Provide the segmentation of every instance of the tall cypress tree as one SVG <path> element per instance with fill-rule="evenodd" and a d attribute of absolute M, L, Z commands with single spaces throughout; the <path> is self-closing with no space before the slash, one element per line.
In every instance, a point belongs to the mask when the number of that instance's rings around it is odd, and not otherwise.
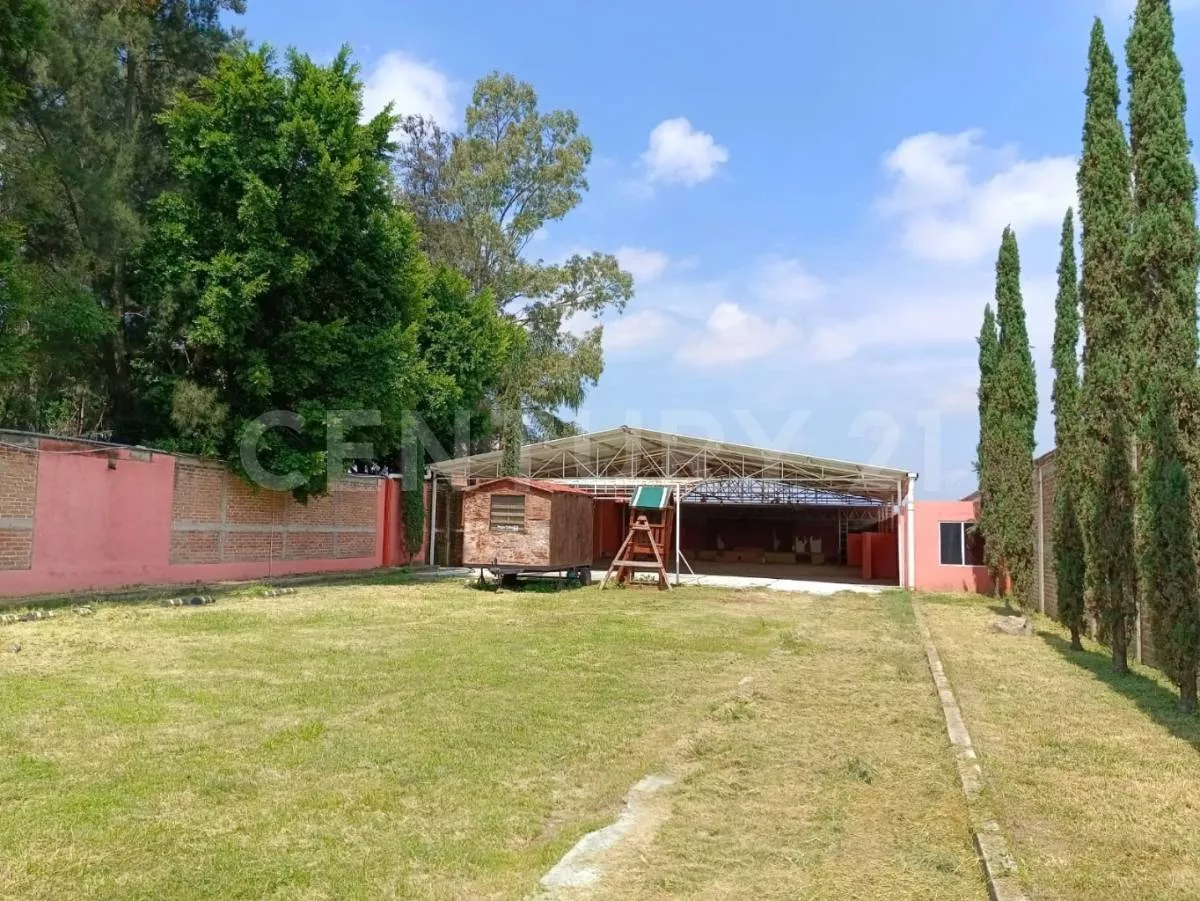
<path fill-rule="evenodd" d="M 1033 600 L 1034 565 L 1033 522 L 1033 458 L 1037 403 L 1035 376 L 1020 285 L 1020 264 L 1017 240 L 1010 227 L 1003 234 L 996 267 L 996 297 L 999 337 L 995 373 L 989 388 L 994 411 L 996 436 L 993 461 L 995 465 L 995 519 L 992 527 L 999 539 L 1001 561 L 1012 584 L 1012 590 L 1021 606 L 1030 606 Z"/>
<path fill-rule="evenodd" d="M 982 328 L 978 339 L 979 353 L 979 387 L 978 391 L 979 433 L 976 464 L 980 498 L 978 527 L 984 538 L 984 555 L 992 585 L 998 589 L 1002 584 L 1003 572 L 1000 540 L 995 528 L 995 478 L 996 408 L 992 401 L 993 392 L 992 388 L 999 352 L 999 339 L 996 321 L 991 305 L 985 306 Z"/>
<path fill-rule="evenodd" d="M 1197 350 L 1196 285 L 1200 251 L 1196 227 L 1196 174 L 1190 160 L 1190 145 L 1185 124 L 1186 100 L 1181 67 L 1175 52 L 1172 16 L 1168 0 L 1139 0 L 1126 48 L 1130 91 L 1129 108 L 1134 191 L 1132 229 L 1126 256 L 1129 285 L 1138 311 L 1137 340 L 1130 358 L 1137 385 L 1135 396 L 1141 446 L 1149 458 L 1142 474 L 1142 505 L 1138 524 L 1143 594 L 1151 609 L 1155 648 L 1168 671 L 1180 687 L 1183 706 L 1196 707 L 1196 662 L 1200 649 L 1200 602 L 1196 597 L 1196 567 L 1188 502 L 1190 478 L 1184 467 L 1177 426 L 1182 414 L 1180 402 L 1194 378 Z"/>
<path fill-rule="evenodd" d="M 1113 424 L 1125 416 L 1132 399 L 1132 381 L 1127 361 L 1130 338 L 1130 315 L 1125 257 L 1132 211 L 1130 151 L 1118 112 L 1120 102 L 1117 69 L 1101 23 L 1097 17 L 1091 33 L 1082 152 L 1078 176 L 1082 252 L 1080 294 L 1085 339 L 1078 443 L 1080 520 L 1085 526 L 1086 589 L 1107 637 L 1113 644 L 1114 668 L 1125 669 L 1125 616 L 1105 606 L 1116 597 L 1124 604 L 1124 594 L 1103 584 L 1102 572 L 1113 574 L 1112 566 L 1129 565 L 1129 571 L 1115 573 L 1120 585 L 1133 585 L 1137 578 L 1133 553 L 1114 556 L 1107 551 L 1110 534 L 1098 509 L 1112 501 L 1102 488 L 1108 445 L 1115 429 L 1128 436 L 1126 423 Z"/>
<path fill-rule="evenodd" d="M 1171 395 L 1156 390 L 1152 395 L 1150 419 L 1154 430 L 1152 449 L 1145 471 L 1143 522 L 1143 595 L 1149 603 L 1154 641 L 1160 664 L 1180 688 L 1180 707 L 1187 712 L 1195 711 L 1197 704 L 1197 677 L 1200 664 L 1200 603 L 1190 500 L 1191 484 L 1178 443 L 1178 433 L 1175 420 L 1177 403 Z"/>
<path fill-rule="evenodd" d="M 1078 291 L 1073 216 L 1068 209 L 1062 227 L 1053 353 L 1055 376 L 1053 391 L 1056 442 L 1055 485 L 1052 531 L 1055 559 L 1056 593 L 1059 618 L 1070 631 L 1073 649 L 1081 649 L 1085 567 L 1082 532 L 1078 518 L 1078 450 L 1079 382 L 1077 349 L 1079 338 Z"/>
<path fill-rule="evenodd" d="M 1139 0 L 1126 48 L 1130 91 L 1129 111 L 1133 180 L 1133 225 L 1126 256 L 1131 284 L 1138 306 L 1140 332 L 1135 370 L 1142 391 L 1148 398 L 1152 382 L 1162 379 L 1161 389 L 1169 396 L 1179 396 L 1196 365 L 1197 345 L 1196 291 L 1197 265 L 1200 260 L 1196 224 L 1196 174 L 1190 159 L 1191 147 L 1185 123 L 1186 101 L 1181 67 L 1175 53 L 1172 17 L 1168 0 Z M 1153 368 L 1154 378 L 1143 369 Z M 1140 408 L 1148 409 L 1145 397 Z"/>
<path fill-rule="evenodd" d="M 1095 603 L 1102 633 L 1109 638 L 1112 650 L 1113 669 L 1119 672 L 1127 672 L 1128 629 L 1135 612 L 1136 571 L 1134 540 L 1132 472 L 1129 459 L 1130 444 L 1123 415 L 1110 416 L 1110 433 L 1102 449 L 1101 478 L 1091 511 L 1091 531 L 1101 543 L 1095 553 Z"/>

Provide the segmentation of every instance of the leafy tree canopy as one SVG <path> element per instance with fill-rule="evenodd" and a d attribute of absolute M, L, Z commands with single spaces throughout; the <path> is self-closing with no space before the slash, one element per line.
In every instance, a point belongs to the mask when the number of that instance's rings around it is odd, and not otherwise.
<path fill-rule="evenodd" d="M 358 430 L 357 440 L 373 440 L 375 455 L 386 457 L 398 450 L 404 413 L 412 408 L 424 376 L 417 339 L 429 274 L 411 219 L 392 204 L 388 159 L 393 118 L 386 112 L 362 124 L 359 75 L 345 49 L 326 67 L 292 51 L 280 67 L 269 48 L 228 56 L 192 97 L 182 96 L 162 118 L 178 187 L 155 200 L 151 232 L 143 259 L 143 300 L 152 313 L 149 354 L 139 372 L 140 394 L 150 408 L 146 421 L 160 424 L 159 444 L 240 460 L 239 444 L 262 413 L 278 409 L 301 415 L 299 430 L 275 429 L 262 436 L 260 462 L 270 473 L 299 473 L 299 493 L 324 488 L 327 464 L 326 424 L 353 426 L 339 411 L 378 411 L 378 420 Z"/>
<path fill-rule="evenodd" d="M 0 210 L 18 229 L 19 253 L 31 286 L 31 301 L 19 326 L 29 337 L 24 365 L 0 386 L 0 415 L 7 426 L 138 441 L 142 430 L 131 418 L 134 404 L 132 373 L 150 313 L 134 297 L 135 258 L 145 233 L 146 206 L 173 178 L 158 117 L 178 91 L 191 90 L 233 40 L 220 21 L 223 11 L 241 12 L 242 0 L 155 0 L 118 4 L 108 0 L 0 0 L 0 80 L 15 79 L 10 117 L 0 120 Z M 33 20 L 21 12 L 44 7 L 44 24 L 36 46 L 10 56 L 11 43 L 25 41 L 30 29 L 8 25 Z"/>
<path fill-rule="evenodd" d="M 591 141 L 578 133 L 578 118 L 569 111 L 540 112 L 534 88 L 510 75 L 491 74 L 477 82 L 462 134 L 451 134 L 420 118 L 407 118 L 402 125 L 404 140 L 397 158 L 401 203 L 414 213 L 431 259 L 463 272 L 475 292 L 489 291 L 501 315 L 526 333 L 525 342 L 509 341 L 510 354 L 500 388 L 490 399 L 497 408 L 518 409 L 517 429 L 506 429 L 505 443 L 519 439 L 526 428 L 539 437 L 566 433 L 571 427 L 560 411 L 577 409 L 604 369 L 599 326 L 578 335 L 564 327 L 569 317 L 622 308 L 634 293 L 632 279 L 610 254 L 577 254 L 562 263 L 550 264 L 525 256 L 532 237 L 546 224 L 563 218 L 579 203 L 587 186 L 585 174 L 591 157 Z"/>

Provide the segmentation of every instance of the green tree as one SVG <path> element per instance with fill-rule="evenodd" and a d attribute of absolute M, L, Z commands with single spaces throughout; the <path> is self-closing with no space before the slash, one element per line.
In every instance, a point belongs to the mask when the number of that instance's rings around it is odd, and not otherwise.
<path fill-rule="evenodd" d="M 45 38 L 48 13 L 44 0 L 0 0 L 0 115 L 5 115 L 23 95 L 30 78 L 30 65 L 35 54 Z"/>
<path fill-rule="evenodd" d="M 1117 561 L 1134 562 L 1132 554 L 1102 560 L 1107 544 L 1104 520 L 1095 513 L 1101 498 L 1105 449 L 1113 431 L 1113 418 L 1126 416 L 1131 407 L 1133 390 L 1129 361 L 1131 317 L 1125 256 L 1132 211 L 1130 151 L 1118 113 L 1120 102 L 1117 69 L 1100 20 L 1096 18 L 1091 32 L 1083 141 L 1078 178 L 1082 257 L 1080 295 L 1085 340 L 1080 405 L 1079 461 L 1081 522 L 1085 523 L 1086 590 L 1093 604 L 1100 607 L 1102 589 L 1099 573 Z M 1109 618 L 1108 622 L 1124 628 L 1124 618 Z M 1122 584 L 1136 578 L 1133 572 L 1121 575 Z M 1129 434 L 1125 423 L 1121 424 L 1122 434 Z"/>
<path fill-rule="evenodd" d="M 994 464 L 992 514 L 986 519 L 992 534 L 985 533 L 985 541 L 997 542 L 1000 563 L 1011 582 L 1012 591 L 1021 605 L 1028 606 L 1033 602 L 1034 563 L 1033 524 L 1033 458 L 1037 403 L 1035 376 L 1021 291 L 1019 251 L 1015 235 L 1009 227 L 1003 234 L 996 267 L 996 305 L 999 330 L 995 370 L 989 385 L 995 439 L 990 456 Z"/>
<path fill-rule="evenodd" d="M 16 230 L 6 224 L 0 224 L 0 384 L 13 382 L 24 374 L 30 349 L 31 341 L 27 325 L 30 302 L 30 290 L 20 266 Z"/>
<path fill-rule="evenodd" d="M 10 220 L 3 203 L 2 182 L 0 182 L 0 415 L 4 414 L 6 395 L 4 386 L 16 382 L 26 374 L 33 343 L 28 320 L 31 304 L 31 292 L 20 258 L 20 227 Z M 0 0 L 0 119 L 6 118 L 23 94 L 29 79 L 28 69 L 31 59 L 44 40 L 47 12 L 43 0 Z"/>
<path fill-rule="evenodd" d="M 180 96 L 163 118 L 178 186 L 155 200 L 152 232 L 142 259 L 146 305 L 154 310 L 149 353 L 138 386 L 149 409 L 145 420 L 161 424 L 156 442 L 179 449 L 218 454 L 239 465 L 242 442 L 257 435 L 256 418 L 270 410 L 292 411 L 303 419 L 296 431 L 277 427 L 260 436 L 260 460 L 268 473 L 298 473 L 297 494 L 325 489 L 327 472 L 327 426 L 351 428 L 356 411 L 374 411 L 379 418 L 357 429 L 358 440 L 371 440 L 376 458 L 390 459 L 400 448 L 404 420 L 426 380 L 417 336 L 430 274 L 409 216 L 393 206 L 388 158 L 393 117 L 386 112 L 361 125 L 361 85 L 346 49 L 326 67 L 292 51 L 281 69 L 269 48 L 225 57 L 215 75 L 202 81 L 194 97 Z M 450 275 L 435 290 L 454 289 Z"/>
<path fill-rule="evenodd" d="M 1191 145 L 1186 128 L 1186 102 L 1181 66 L 1175 53 L 1172 17 L 1168 0 L 1139 0 L 1126 47 L 1130 89 L 1129 112 L 1134 192 L 1132 226 L 1125 257 L 1139 316 L 1134 373 L 1146 393 L 1152 384 L 1170 395 L 1179 395 L 1195 368 L 1197 352 L 1196 286 L 1200 252 L 1196 224 L 1196 174 L 1190 158 Z M 1153 378 L 1146 372 L 1147 367 L 1154 369 Z"/>
<path fill-rule="evenodd" d="M 0 412 L 6 425 L 72 433 L 92 433 L 136 442 L 144 430 L 131 419 L 134 411 L 133 366 L 152 314 L 135 299 L 134 275 L 147 205 L 172 178 L 158 116 L 177 91 L 191 89 L 233 39 L 220 20 L 224 11 L 242 11 L 242 0 L 151 0 L 119 4 L 108 0 L 46 0 L 47 22 L 40 48 L 14 68 L 3 67 L 22 81 L 11 117 L 0 124 L 0 209 L 21 228 L 22 256 L 35 287 L 26 330 L 50 329 L 32 342 L 32 358 L 16 380 L 0 386 Z"/>
<path fill-rule="evenodd" d="M 1056 594 L 1059 618 L 1070 631 L 1072 648 L 1082 648 L 1080 637 L 1083 625 L 1085 566 L 1082 529 L 1079 520 L 1079 462 L 1078 458 L 1079 398 L 1078 348 L 1080 325 L 1073 214 L 1069 209 L 1064 219 L 1061 236 L 1053 354 L 1055 377 L 1053 392 L 1056 443 L 1055 466 L 1055 486 L 1052 531 L 1055 560 Z"/>
<path fill-rule="evenodd" d="M 1136 565 L 1134 547 L 1134 526 L 1132 474 L 1129 458 L 1130 443 L 1123 416 L 1110 416 L 1110 434 L 1102 449 L 1103 459 L 1100 482 L 1091 511 L 1090 531 L 1102 542 L 1095 552 L 1095 572 L 1093 603 L 1102 634 L 1108 637 L 1111 643 L 1113 667 L 1116 672 L 1128 672 L 1128 631 L 1136 612 Z"/>
<path fill-rule="evenodd" d="M 1190 158 L 1191 146 L 1186 127 L 1186 100 L 1181 67 L 1175 52 L 1172 14 L 1167 0 L 1139 0 L 1126 46 L 1130 94 L 1129 109 L 1133 178 L 1133 222 L 1126 257 L 1131 293 L 1137 309 L 1136 340 L 1131 343 L 1131 368 L 1136 379 L 1135 408 L 1139 426 L 1139 447 L 1144 449 L 1137 542 L 1141 554 L 1142 596 L 1151 609 L 1156 651 L 1179 686 L 1184 707 L 1196 708 L 1196 660 L 1200 650 L 1196 588 L 1196 561 L 1188 510 L 1191 480 L 1184 467 L 1187 456 L 1180 448 L 1179 420 L 1186 419 L 1181 405 L 1195 378 L 1197 347 L 1196 287 L 1200 249 L 1196 227 L 1196 174 Z"/>
<path fill-rule="evenodd" d="M 980 497 L 978 529 L 984 537 L 984 557 L 994 589 L 1001 590 L 1004 574 L 1001 558 L 1001 545 L 996 523 L 996 467 L 995 458 L 997 435 L 996 407 L 992 400 L 994 392 L 992 387 L 998 359 L 999 337 L 992 307 L 989 303 L 985 307 L 982 328 L 978 339 L 979 357 L 979 384 L 978 393 L 979 435 L 976 463 Z"/>
<path fill-rule="evenodd" d="M 511 76 L 494 73 L 477 82 L 462 135 L 449 134 L 423 119 L 411 117 L 403 122 L 404 140 L 397 158 L 401 203 L 415 215 L 429 257 L 463 272 L 475 293 L 490 292 L 502 316 L 527 334 L 524 342 L 509 341 L 510 359 L 504 367 L 502 383 L 492 397 L 503 445 L 519 444 L 527 432 L 537 439 L 571 432 L 562 412 L 577 410 L 604 368 L 599 326 L 577 335 L 563 326 L 578 313 L 598 316 L 608 309 L 621 309 L 633 294 L 632 279 L 610 254 L 576 254 L 558 265 L 528 259 L 529 242 L 544 225 L 562 219 L 578 204 L 587 188 L 586 171 L 592 153 L 590 140 L 578 133 L 578 118 L 570 111 L 539 112 L 535 89 Z"/>
<path fill-rule="evenodd" d="M 488 292 L 472 293 L 469 283 L 462 274 L 443 265 L 438 267 L 426 293 L 425 312 L 418 338 L 426 371 L 425 381 L 417 411 L 432 434 L 447 452 L 472 451 L 474 446 L 457 446 L 465 438 L 462 417 L 467 414 L 466 431 L 471 435 L 491 434 L 490 413 L 483 404 L 499 382 L 501 368 L 509 351 L 509 330 Z"/>
<path fill-rule="evenodd" d="M 477 449 L 472 439 L 492 434 L 491 411 L 485 401 L 498 385 L 502 367 L 509 351 L 510 326 L 499 314 L 489 292 L 473 293 L 465 276 L 443 265 L 438 267 L 425 295 L 425 312 L 418 335 L 422 367 L 416 412 L 420 424 L 412 433 L 431 435 L 443 452 L 454 454 Z M 424 522 L 424 466 L 426 448 L 414 445 L 404 447 L 405 487 L 404 509 L 406 542 L 411 553 L 420 547 Z"/>
<path fill-rule="evenodd" d="M 1200 663 L 1200 602 L 1191 507 L 1191 484 L 1178 443 L 1179 437 L 1176 426 L 1177 405 L 1172 395 L 1157 388 L 1152 395 L 1151 419 L 1154 429 L 1154 443 L 1145 468 L 1146 502 L 1143 507 L 1144 555 L 1144 596 L 1149 604 L 1154 645 L 1160 664 L 1180 688 L 1180 707 L 1189 713 L 1196 710 L 1198 667 Z"/>

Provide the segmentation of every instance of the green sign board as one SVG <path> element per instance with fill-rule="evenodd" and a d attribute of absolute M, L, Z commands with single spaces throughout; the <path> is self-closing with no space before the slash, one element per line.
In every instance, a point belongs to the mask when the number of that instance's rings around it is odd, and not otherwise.
<path fill-rule="evenodd" d="M 631 507 L 637 509 L 653 509 L 660 510 L 667 507 L 672 490 L 670 486 L 641 486 L 636 489 L 631 502 Z"/>

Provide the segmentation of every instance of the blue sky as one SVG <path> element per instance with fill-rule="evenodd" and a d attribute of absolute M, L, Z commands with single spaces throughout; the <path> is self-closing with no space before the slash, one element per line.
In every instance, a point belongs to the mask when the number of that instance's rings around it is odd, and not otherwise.
<path fill-rule="evenodd" d="M 539 235 L 530 251 L 548 260 L 591 249 L 617 253 L 637 279 L 637 295 L 622 317 L 606 317 L 606 372 L 578 418 L 590 430 L 626 423 L 918 470 L 922 497 L 956 497 L 974 489 L 975 343 L 984 303 L 992 298 L 994 255 L 1004 225 L 1013 224 L 1022 247 L 1024 290 L 1042 400 L 1038 451 L 1052 447 L 1049 360 L 1058 228 L 1073 191 L 1091 17 L 1101 15 L 1120 58 L 1133 0 L 846 0 L 827 2 L 455 2 L 252 0 L 241 23 L 251 38 L 329 58 L 343 42 L 351 44 L 367 78 L 366 102 L 458 123 L 475 79 L 491 70 L 509 71 L 537 87 L 543 108 L 574 109 L 595 149 L 588 196 L 577 210 Z M 1187 75 L 1200 70 L 1200 1 L 1176 2 L 1178 49 Z M 1200 127 L 1193 103 L 1191 134 Z"/>

